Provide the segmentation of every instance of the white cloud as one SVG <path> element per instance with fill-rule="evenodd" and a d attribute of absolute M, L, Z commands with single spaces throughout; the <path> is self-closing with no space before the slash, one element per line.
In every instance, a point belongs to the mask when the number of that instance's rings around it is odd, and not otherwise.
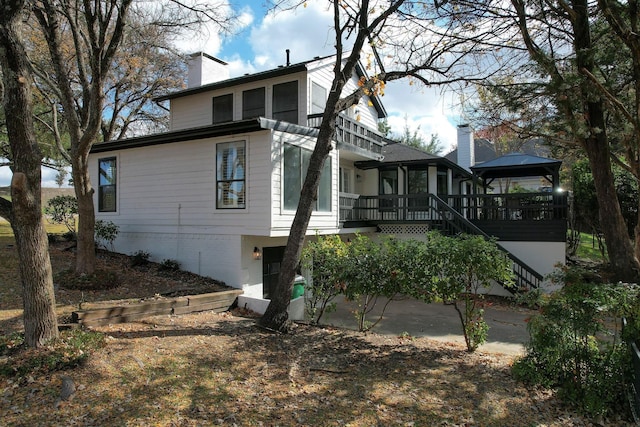
<path fill-rule="evenodd" d="M 290 50 L 290 63 L 297 63 L 311 59 L 316 56 L 328 55 L 335 52 L 333 38 L 331 9 L 323 2 L 308 2 L 306 7 L 300 7 L 293 10 L 270 12 L 259 25 L 251 30 L 250 44 L 262 70 L 286 64 L 286 49 Z"/>
<path fill-rule="evenodd" d="M 249 62 L 239 61 L 232 66 L 232 75 L 240 75 L 247 72 L 253 72 L 251 64 L 255 70 L 265 70 L 284 64 L 286 60 L 285 49 L 290 49 L 291 64 L 311 59 L 316 56 L 329 55 L 335 52 L 332 29 L 333 21 L 332 10 L 322 2 L 308 2 L 306 7 L 269 14 L 256 26 L 252 28 L 249 40 L 254 56 Z M 399 134 L 404 130 L 406 113 L 410 129 L 415 130 L 418 126 L 425 141 L 429 141 L 432 134 L 437 134 L 443 148 L 442 154 L 448 153 L 456 143 L 457 127 L 456 118 L 459 113 L 450 106 L 455 104 L 453 95 L 444 93 L 438 88 L 425 88 L 419 85 L 411 85 L 405 80 L 388 83 L 382 101 L 389 115 L 388 121 L 394 133 Z M 243 72 L 235 72 L 240 66 Z"/>
<path fill-rule="evenodd" d="M 451 105 L 455 104 L 454 99 L 455 95 L 436 87 L 426 88 L 424 86 L 410 85 L 408 80 L 389 82 L 385 89 L 385 94 L 382 100 L 389 115 L 388 120 L 392 132 L 396 134 L 402 133 L 405 126 L 405 114 L 409 128 L 412 132 L 419 128 L 419 133 L 426 142 L 430 141 L 432 134 L 437 134 L 443 148 L 441 155 L 448 153 L 456 145 L 458 118 L 457 112 Z"/>
<path fill-rule="evenodd" d="M 57 170 L 42 166 L 41 171 L 41 186 L 44 188 L 59 188 L 55 181 Z M 0 187 L 5 187 L 10 186 L 11 180 L 13 174 L 8 166 L 2 166 L 0 169 Z M 66 181 L 63 187 L 66 188 L 70 188 L 67 184 L 68 180 L 70 177 L 70 170 L 69 168 Z"/>
<path fill-rule="evenodd" d="M 236 34 L 240 33 L 254 22 L 254 14 L 250 7 L 246 6 L 235 12 L 236 18 L 233 27 L 229 29 L 231 35 L 227 36 L 220 31 L 220 25 L 213 20 L 194 27 L 185 27 L 181 35 L 174 39 L 174 45 L 176 49 L 185 53 L 204 52 L 211 55 L 217 55 L 222 49 L 227 37 L 232 37 Z M 221 3 L 215 6 L 215 12 L 218 17 L 223 19 L 234 14 L 232 7 L 227 3 Z M 188 0 L 184 3 L 189 4 L 197 5 L 198 2 L 194 0 Z M 187 13 L 183 8 L 180 13 Z"/>

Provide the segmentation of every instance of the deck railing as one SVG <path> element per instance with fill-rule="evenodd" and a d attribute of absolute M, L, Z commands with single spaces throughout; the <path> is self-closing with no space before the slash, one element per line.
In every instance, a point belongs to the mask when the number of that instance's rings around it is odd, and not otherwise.
<path fill-rule="evenodd" d="M 354 208 L 360 195 L 356 194 L 340 192 L 339 195 L 339 199 L 340 221 L 350 221 L 354 220 Z"/>
<path fill-rule="evenodd" d="M 477 195 L 455 195 L 441 196 L 444 202 L 463 217 L 469 220 L 506 220 L 510 221 L 527 220 L 547 221 L 545 220 L 567 219 L 567 198 L 566 193 L 539 193 L 487 194 Z M 341 220 L 380 221 L 429 221 L 438 219 L 437 211 L 434 206 L 433 194 L 409 194 L 407 195 L 393 195 L 359 196 L 355 202 L 350 202 L 354 212 L 341 209 Z"/>
<path fill-rule="evenodd" d="M 362 123 L 343 114 L 339 114 L 336 121 L 336 137 L 338 142 L 347 144 L 364 149 L 376 154 L 381 154 L 383 146 L 392 141 L 379 134 L 375 131 L 363 125 Z M 322 120 L 322 114 L 314 114 L 307 117 L 307 126 L 318 128 Z"/>
<path fill-rule="evenodd" d="M 567 193 L 537 192 L 532 193 L 485 194 L 469 195 L 456 195 L 446 196 L 448 202 L 452 206 L 466 218 L 472 220 L 544 220 L 567 219 Z"/>

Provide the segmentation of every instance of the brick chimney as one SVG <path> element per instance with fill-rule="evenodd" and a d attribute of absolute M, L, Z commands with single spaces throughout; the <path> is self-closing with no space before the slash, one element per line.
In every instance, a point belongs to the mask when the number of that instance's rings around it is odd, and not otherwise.
<path fill-rule="evenodd" d="M 462 124 L 458 126 L 457 133 L 457 164 L 470 172 L 470 167 L 475 164 L 475 154 L 474 150 L 475 148 L 473 132 L 469 124 Z"/>
<path fill-rule="evenodd" d="M 202 52 L 196 52 L 198 53 L 191 54 L 188 63 L 188 88 L 196 87 L 225 80 L 229 78 L 229 71 L 227 67 L 227 63 L 219 59 Z"/>

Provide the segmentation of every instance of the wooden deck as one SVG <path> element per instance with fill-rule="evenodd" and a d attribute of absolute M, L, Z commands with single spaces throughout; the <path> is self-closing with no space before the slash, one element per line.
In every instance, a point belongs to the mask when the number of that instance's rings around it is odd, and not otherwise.
<path fill-rule="evenodd" d="M 345 228 L 395 223 L 401 224 L 418 223 L 429 224 L 432 228 L 447 231 L 445 223 L 450 220 L 451 212 L 441 209 L 444 202 L 462 218 L 480 229 L 487 234 L 504 241 L 543 241 L 560 242 L 565 241 L 567 228 L 567 194 L 548 193 L 522 193 L 466 195 L 450 195 L 439 198 L 431 194 L 389 195 L 368 196 L 347 194 L 340 194 L 340 218 Z M 455 233 L 462 231 L 454 228 Z"/>

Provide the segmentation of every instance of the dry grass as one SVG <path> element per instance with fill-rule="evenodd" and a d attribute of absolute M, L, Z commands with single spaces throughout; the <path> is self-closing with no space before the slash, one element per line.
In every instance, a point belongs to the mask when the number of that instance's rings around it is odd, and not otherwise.
<path fill-rule="evenodd" d="M 85 365 L 65 373 L 77 386 L 72 400 L 59 403 L 62 373 L 14 378 L 0 378 L 0 424 L 11 426 L 207 426 L 212 425 L 267 426 L 589 426 L 594 424 L 564 408 L 550 392 L 528 388 L 514 381 L 510 373 L 511 356 L 481 352 L 469 355 L 462 345 L 441 343 L 424 338 L 397 337 L 299 325 L 290 335 L 274 335 L 257 328 L 253 319 L 237 313 L 205 313 L 177 316 L 160 316 L 133 323 L 95 328 L 107 335 L 106 346 L 91 356 Z M 136 276 L 118 288 L 85 294 L 82 298 L 88 301 L 127 296 L 136 297 L 145 292 L 151 297 L 156 290 L 199 285 L 184 278 L 158 277 L 152 269 L 138 270 L 125 267 L 121 258 L 104 256 L 102 268 L 126 269 L 125 277 Z M 20 327 L 20 306 L 14 249 L 0 236 L 0 330 L 7 332 Z M 55 271 L 73 264 L 72 253 L 53 247 L 52 256 Z M 76 305 L 79 295 L 58 289 L 61 316 Z M 608 420 L 606 425 L 627 425 L 622 421 Z"/>

